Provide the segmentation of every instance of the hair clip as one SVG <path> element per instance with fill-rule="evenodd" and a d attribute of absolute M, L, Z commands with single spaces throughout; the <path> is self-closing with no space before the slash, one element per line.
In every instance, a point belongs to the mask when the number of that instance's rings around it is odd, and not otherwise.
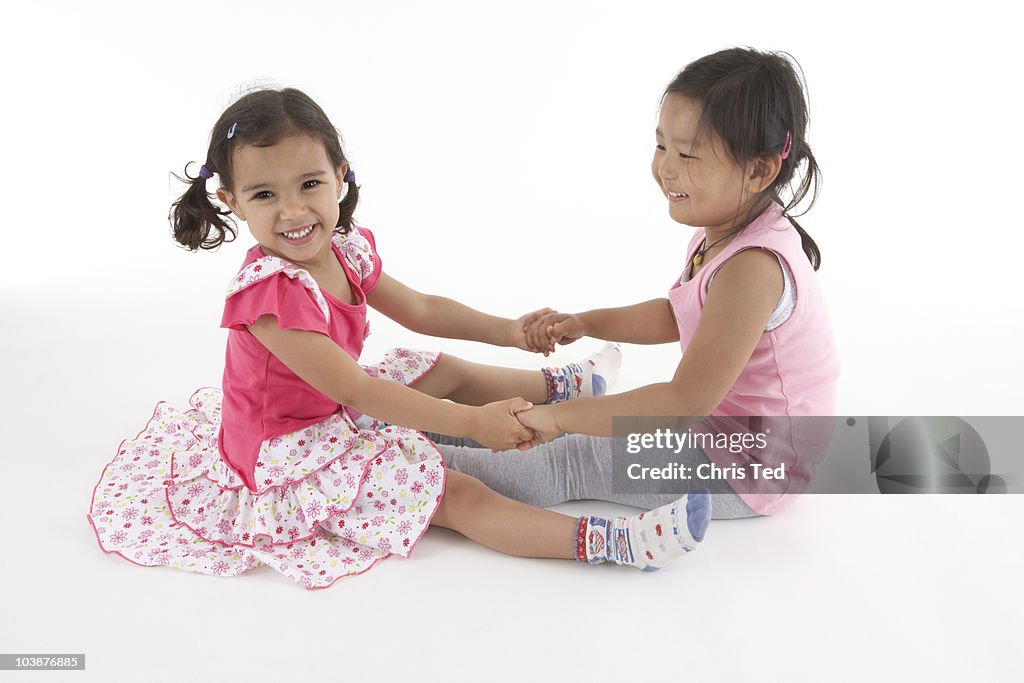
<path fill-rule="evenodd" d="M 786 137 L 783 148 L 781 152 L 781 159 L 786 160 L 790 154 L 792 141 L 792 137 L 791 132 L 787 130 Z"/>
<path fill-rule="evenodd" d="M 349 183 L 355 183 L 355 175 L 353 170 L 350 167 L 344 177 L 344 182 Z"/>
<path fill-rule="evenodd" d="M 204 163 L 199 170 L 199 177 L 205 180 L 213 177 L 213 173 Z"/>
<path fill-rule="evenodd" d="M 227 135 L 227 139 L 232 139 L 235 133 L 236 128 L 237 126 L 237 122 L 234 122 L 229 129 Z"/>

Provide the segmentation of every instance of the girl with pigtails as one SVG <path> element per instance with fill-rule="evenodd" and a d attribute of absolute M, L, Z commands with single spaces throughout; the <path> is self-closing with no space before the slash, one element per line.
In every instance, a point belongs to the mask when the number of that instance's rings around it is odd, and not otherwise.
<path fill-rule="evenodd" d="M 251 91 L 227 108 L 213 127 L 206 159 L 171 212 L 174 238 L 189 249 L 213 249 L 236 238 L 233 218 L 245 222 L 255 241 L 226 290 L 222 326 L 229 330 L 222 389 L 198 389 L 184 412 L 161 402 L 140 434 L 123 441 L 95 488 L 89 518 L 102 549 L 144 566 L 165 565 L 207 574 L 236 575 L 263 563 L 311 590 L 364 571 L 392 553 L 407 557 L 429 525 L 443 526 L 510 555 L 616 563 L 654 570 L 697 547 L 710 517 L 710 498 L 696 490 L 645 514 L 612 519 L 568 517 L 506 498 L 469 475 L 447 469 L 442 452 L 423 432 L 451 435 L 497 450 L 531 448 L 539 438 L 518 419 L 536 403 L 554 403 L 602 393 L 619 368 L 619 349 L 614 345 L 567 367 L 528 371 L 479 365 L 445 354 L 396 348 L 376 365 L 357 364 L 367 333 L 367 306 L 419 333 L 529 349 L 525 316 L 516 321 L 485 315 L 450 299 L 415 292 L 385 272 L 373 233 L 352 220 L 360 192 L 337 132 L 321 108 L 300 90 Z M 210 201 L 210 183 L 222 207 Z"/>

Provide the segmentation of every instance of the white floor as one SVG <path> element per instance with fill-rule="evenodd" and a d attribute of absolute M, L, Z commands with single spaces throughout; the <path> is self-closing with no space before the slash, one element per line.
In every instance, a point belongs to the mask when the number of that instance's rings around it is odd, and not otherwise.
<path fill-rule="evenodd" d="M 120 439 L 141 427 L 157 399 L 183 403 L 194 386 L 216 381 L 222 357 L 219 334 L 204 307 L 194 314 L 130 289 L 84 280 L 74 287 L 12 291 L 3 297 L 4 317 L 15 324 L 0 342 L 4 373 L 2 477 L 5 482 L 0 649 L 10 653 L 86 653 L 85 673 L 5 674 L 14 680 L 188 680 L 305 678 L 409 680 L 623 680 L 898 680 L 1012 680 L 1024 672 L 1018 646 L 1024 627 L 1023 552 L 1020 529 L 1024 496 L 958 497 L 809 496 L 778 517 L 713 523 L 700 551 L 658 573 L 504 557 L 444 530 L 431 530 L 410 559 L 391 558 L 366 574 L 310 593 L 266 567 L 235 578 L 213 578 L 165 568 L 142 569 L 100 551 L 85 517 L 92 487 Z M 630 348 L 620 389 L 649 381 L 648 349 Z M 558 507 L 561 512 L 614 511 L 612 504 L 578 502 Z M 143 299 L 185 322 L 173 325 L 138 308 Z M 376 349 L 402 340 L 389 326 L 380 324 Z M 504 360 L 507 352 L 477 348 L 474 359 Z M 537 365 L 537 359 L 516 354 L 523 366 Z"/>

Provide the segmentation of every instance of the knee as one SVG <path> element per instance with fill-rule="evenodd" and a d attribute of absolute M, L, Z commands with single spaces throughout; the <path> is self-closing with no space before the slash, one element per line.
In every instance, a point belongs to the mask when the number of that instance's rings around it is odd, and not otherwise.
<path fill-rule="evenodd" d="M 459 521 L 465 519 L 481 508 L 490 496 L 496 495 L 477 479 L 468 475 L 450 469 L 447 470 L 445 490 L 442 501 L 443 519 L 450 522 L 444 526 L 457 526 Z"/>

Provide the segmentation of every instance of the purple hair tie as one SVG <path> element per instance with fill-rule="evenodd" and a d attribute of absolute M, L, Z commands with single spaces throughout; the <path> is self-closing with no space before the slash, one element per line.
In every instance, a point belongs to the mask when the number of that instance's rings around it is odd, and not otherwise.
<path fill-rule="evenodd" d="M 355 175 L 353 170 L 350 167 L 344 177 L 344 182 L 349 183 L 355 183 Z"/>
<path fill-rule="evenodd" d="M 230 127 L 227 133 L 227 139 L 231 139 L 234 135 L 237 127 L 237 122 L 234 122 Z"/>
<path fill-rule="evenodd" d="M 212 171 L 203 163 L 199 171 L 199 177 L 205 180 L 210 178 L 214 175 Z"/>
<path fill-rule="evenodd" d="M 780 155 L 782 160 L 786 160 L 790 154 L 792 142 L 792 138 L 791 131 L 787 131 L 786 137 L 783 148 Z"/>

